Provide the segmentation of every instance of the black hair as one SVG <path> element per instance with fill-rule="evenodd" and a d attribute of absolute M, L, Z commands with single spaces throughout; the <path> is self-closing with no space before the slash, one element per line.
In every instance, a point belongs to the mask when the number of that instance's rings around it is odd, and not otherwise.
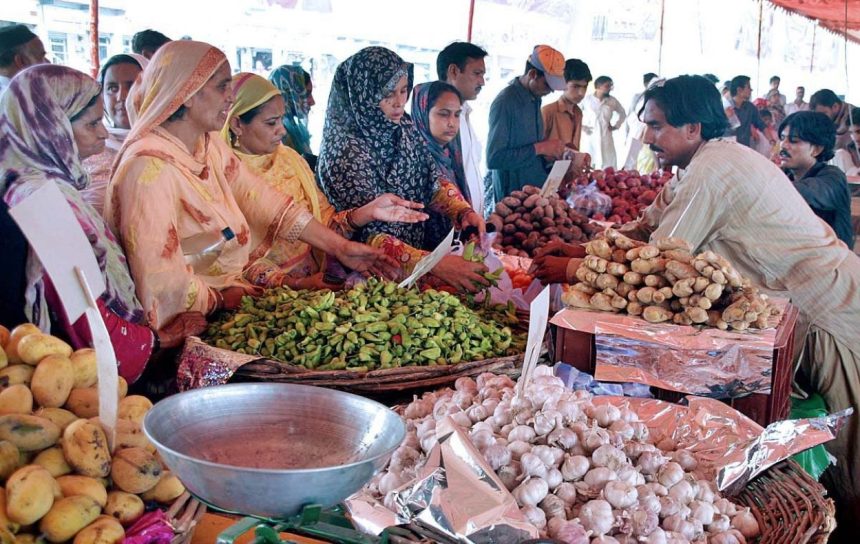
<path fill-rule="evenodd" d="M 4 67 L 11 66 L 15 60 L 15 56 L 22 53 L 28 42 L 25 42 L 7 50 L 1 53 L 0 54 L 0 67 Z"/>
<path fill-rule="evenodd" d="M 647 86 L 651 81 L 659 76 L 655 73 L 651 72 L 643 74 L 643 85 Z"/>
<path fill-rule="evenodd" d="M 835 92 L 829 89 L 822 89 L 815 92 L 810 98 L 810 109 L 813 110 L 818 106 L 832 107 L 842 103 L 842 101 L 835 93 Z"/>
<path fill-rule="evenodd" d="M 775 82 L 781 82 L 781 78 L 779 76 L 775 75 L 770 78 L 769 83 L 772 84 Z"/>
<path fill-rule="evenodd" d="M 95 105 L 100 99 L 100 94 L 97 94 L 79 111 L 70 117 L 70 122 L 74 122 L 81 118 L 89 108 Z"/>
<path fill-rule="evenodd" d="M 184 105 L 180 105 L 178 109 L 170 115 L 166 121 L 171 122 L 177 121 L 183 119 L 188 107 Z"/>
<path fill-rule="evenodd" d="M 701 135 L 704 140 L 709 140 L 723 135 L 729 126 L 728 120 L 722 105 L 720 94 L 711 82 L 702 76 L 683 75 L 668 80 L 663 84 L 646 90 L 642 109 L 637 113 L 640 118 L 647 102 L 653 100 L 665 114 L 667 122 L 674 127 L 680 127 L 686 124 L 697 123 L 701 125 Z"/>
<path fill-rule="evenodd" d="M 784 132 L 788 127 L 787 138 L 800 140 L 813 145 L 818 145 L 822 147 L 822 151 L 815 159 L 821 162 L 826 162 L 833 158 L 836 139 L 836 132 L 834 124 L 825 114 L 812 111 L 802 111 L 793 113 L 785 118 L 779 126 L 778 133 L 781 140 Z"/>
<path fill-rule="evenodd" d="M 773 115 L 771 111 L 767 108 L 763 108 L 759 110 L 759 114 L 761 118 L 769 118 L 773 119 Z"/>
<path fill-rule="evenodd" d="M 102 66 L 99 73 L 99 83 L 103 84 L 105 75 L 110 67 L 120 64 L 132 64 L 142 69 L 143 68 L 138 60 L 126 54 L 118 54 L 109 58 Z"/>
<path fill-rule="evenodd" d="M 742 88 L 749 86 L 750 82 L 750 76 L 740 75 L 734 77 L 731 81 L 729 87 L 730 93 L 732 97 L 736 96 L 738 91 Z"/>
<path fill-rule="evenodd" d="M 135 54 L 143 54 L 144 50 L 150 49 L 154 51 L 172 40 L 160 32 L 151 29 L 147 29 L 134 34 L 132 40 L 132 49 Z"/>
<path fill-rule="evenodd" d="M 544 72 L 533 65 L 530 61 L 526 61 L 525 70 L 523 75 L 527 75 L 531 70 L 535 70 L 537 74 L 537 77 L 545 77 L 545 76 Z"/>
<path fill-rule="evenodd" d="M 707 73 L 702 75 L 706 79 L 716 86 L 719 82 L 719 78 L 715 75 L 711 73 Z"/>
<path fill-rule="evenodd" d="M 487 51 L 476 45 L 468 42 L 453 42 L 440 51 L 437 57 L 436 65 L 437 75 L 439 80 L 446 81 L 448 69 L 452 63 L 457 66 L 461 71 L 465 70 L 466 65 L 469 59 L 477 60 L 482 59 L 488 55 Z"/>
<path fill-rule="evenodd" d="M 606 83 L 610 83 L 613 81 L 611 77 L 607 76 L 603 75 L 605 76 L 599 76 L 594 82 L 594 84 L 595 88 L 605 84 Z"/>
<path fill-rule="evenodd" d="M 427 106 L 428 110 L 433 107 L 440 97 L 444 94 L 449 92 L 456 95 L 461 105 L 463 104 L 463 99 L 461 94 L 457 89 L 457 88 L 443 81 L 435 81 L 430 84 L 428 91 L 428 104 Z"/>
<path fill-rule="evenodd" d="M 566 82 L 575 80 L 580 81 L 592 81 L 592 75 L 588 66 L 586 63 L 579 59 L 569 59 L 565 61 L 564 72 L 564 78 Z"/>
<path fill-rule="evenodd" d="M 856 107 L 851 109 L 850 114 L 850 125 L 860 125 L 860 108 Z"/>

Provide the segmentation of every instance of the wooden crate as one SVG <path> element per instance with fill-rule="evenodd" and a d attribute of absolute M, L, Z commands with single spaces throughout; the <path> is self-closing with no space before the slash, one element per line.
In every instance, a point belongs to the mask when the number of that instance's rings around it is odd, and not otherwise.
<path fill-rule="evenodd" d="M 771 394 L 753 393 L 748 396 L 722 400 L 763 426 L 775 421 L 788 418 L 790 407 L 790 393 L 794 367 L 793 362 L 795 335 L 795 328 L 798 312 L 794 306 L 788 305 L 776 332 L 773 356 Z M 553 326 L 553 333 L 555 337 L 556 360 L 569 364 L 579 370 L 593 375 L 595 371 L 595 361 L 596 351 L 594 334 Z M 658 399 L 677 402 L 687 395 L 678 392 L 652 387 L 652 391 Z"/>

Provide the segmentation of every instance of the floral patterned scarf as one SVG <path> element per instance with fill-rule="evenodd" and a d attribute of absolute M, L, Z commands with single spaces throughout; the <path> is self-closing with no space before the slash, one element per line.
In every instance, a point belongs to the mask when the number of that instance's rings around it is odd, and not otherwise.
<path fill-rule="evenodd" d="M 91 244 L 107 287 L 101 299 L 109 309 L 125 320 L 137 323 L 143 322 L 143 311 L 137 298 L 123 252 L 102 218 L 81 196 L 80 191 L 89 187 L 89 178 L 82 165 L 74 139 L 70 118 L 84 110 L 94 97 L 100 94 L 99 85 L 90 77 L 73 69 L 57 65 L 38 65 L 25 70 L 16 76 L 0 99 L 0 131 L 4 135 L 0 143 L 0 192 L 10 208 L 47 183 L 55 182 L 64 195 Z M 44 271 L 33 252 L 28 256 L 25 316 L 44 330 L 49 330 L 49 317 L 45 300 Z"/>
<path fill-rule="evenodd" d="M 329 100 L 317 173 L 321 187 L 332 204 L 338 211 L 363 206 L 377 196 L 387 192 L 430 206 L 433 196 L 439 189 L 439 174 L 422 138 L 408 115 L 403 116 L 399 124 L 388 121 L 378 103 L 392 92 L 402 77 L 406 76 L 410 90 L 413 82 L 413 67 L 392 51 L 381 47 L 367 47 L 345 60 L 336 71 Z M 424 249 L 428 247 L 425 237 L 426 226 L 420 223 L 413 224 L 372 222 L 361 231 L 360 237 L 367 239 L 374 234 L 387 233 L 412 246 Z"/>

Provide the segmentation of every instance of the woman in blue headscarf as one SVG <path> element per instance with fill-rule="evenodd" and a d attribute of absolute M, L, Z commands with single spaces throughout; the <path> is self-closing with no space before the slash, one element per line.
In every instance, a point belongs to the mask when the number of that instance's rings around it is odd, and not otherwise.
<path fill-rule="evenodd" d="M 301 66 L 289 65 L 283 65 L 271 72 L 268 79 L 280 90 L 285 103 L 285 114 L 282 119 L 286 133 L 282 139 L 282 143 L 296 151 L 305 158 L 312 170 L 316 169 L 316 157 L 311 150 L 308 123 L 308 117 L 310 110 L 315 104 L 313 96 L 313 86 L 310 76 Z"/>

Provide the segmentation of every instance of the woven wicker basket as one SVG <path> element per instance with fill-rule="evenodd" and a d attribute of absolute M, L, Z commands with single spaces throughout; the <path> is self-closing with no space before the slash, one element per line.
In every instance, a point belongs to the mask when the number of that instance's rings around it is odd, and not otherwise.
<path fill-rule="evenodd" d="M 823 486 L 814 480 L 794 461 L 786 461 L 774 466 L 748 484 L 733 500 L 749 508 L 756 518 L 763 533 L 757 542 L 761 544 L 823 544 L 827 542 L 836 525 L 835 520 L 835 506 L 831 499 L 826 498 Z"/>

